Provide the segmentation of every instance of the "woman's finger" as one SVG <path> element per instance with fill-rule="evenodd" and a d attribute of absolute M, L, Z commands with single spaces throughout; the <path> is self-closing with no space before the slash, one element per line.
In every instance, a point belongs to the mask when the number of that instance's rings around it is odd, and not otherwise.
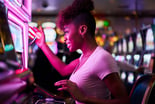
<path fill-rule="evenodd" d="M 68 87 L 67 86 L 63 86 L 63 87 L 56 89 L 59 91 L 63 91 L 64 90 L 68 91 Z"/>
<path fill-rule="evenodd" d="M 67 85 L 68 81 L 66 80 L 59 80 L 61 81 L 57 81 L 55 84 L 55 86 Z"/>

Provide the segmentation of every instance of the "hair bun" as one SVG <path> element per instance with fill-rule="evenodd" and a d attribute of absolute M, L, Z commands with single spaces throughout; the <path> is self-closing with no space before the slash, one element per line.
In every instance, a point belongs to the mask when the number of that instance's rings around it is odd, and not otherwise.
<path fill-rule="evenodd" d="M 72 4 L 72 8 L 75 8 L 73 9 L 80 11 L 78 12 L 84 11 L 82 12 L 87 11 L 92 11 L 94 9 L 94 5 L 92 0 L 74 0 L 74 2 Z"/>

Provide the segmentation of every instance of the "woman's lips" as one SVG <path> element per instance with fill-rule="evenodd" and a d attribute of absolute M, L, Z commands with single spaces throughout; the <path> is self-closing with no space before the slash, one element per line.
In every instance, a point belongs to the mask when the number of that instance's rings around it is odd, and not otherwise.
<path fill-rule="evenodd" d="M 70 42 L 66 42 L 67 46 L 68 49 L 71 45 Z"/>

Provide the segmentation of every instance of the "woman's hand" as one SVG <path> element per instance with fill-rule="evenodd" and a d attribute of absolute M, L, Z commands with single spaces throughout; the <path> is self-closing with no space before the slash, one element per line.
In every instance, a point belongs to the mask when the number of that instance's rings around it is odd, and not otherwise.
<path fill-rule="evenodd" d="M 65 90 L 69 92 L 73 98 L 80 102 L 83 102 L 85 98 L 85 96 L 81 89 L 77 86 L 77 84 L 69 80 L 61 80 L 57 82 L 56 81 L 55 86 L 61 86 L 61 87 L 57 89 L 60 91 Z"/>
<path fill-rule="evenodd" d="M 33 39 L 36 38 L 35 42 L 41 49 L 42 45 L 46 44 L 45 41 L 45 36 L 43 31 L 41 27 L 40 26 L 38 30 L 38 28 L 29 26 L 29 33 L 30 33 L 29 38 Z M 31 30 L 32 31 L 30 31 L 30 30 Z"/>

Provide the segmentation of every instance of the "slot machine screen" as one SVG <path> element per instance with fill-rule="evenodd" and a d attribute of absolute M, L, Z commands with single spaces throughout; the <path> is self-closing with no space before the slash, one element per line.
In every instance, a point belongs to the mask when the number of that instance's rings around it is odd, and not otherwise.
<path fill-rule="evenodd" d="M 130 72 L 128 74 L 128 79 L 127 77 L 128 83 L 133 84 L 134 82 L 134 73 Z"/>
<path fill-rule="evenodd" d="M 118 61 L 119 60 L 119 56 L 117 56 L 119 55 L 115 56 L 115 60 Z"/>
<path fill-rule="evenodd" d="M 124 82 L 126 78 L 127 77 L 126 72 L 122 71 L 124 72 L 121 72 L 121 78 Z"/>
<path fill-rule="evenodd" d="M 136 42 L 136 48 L 137 50 L 141 50 L 143 46 L 141 33 L 139 32 L 137 33 Z"/>
<path fill-rule="evenodd" d="M 127 43 L 126 39 L 123 39 L 123 52 L 126 53 L 127 51 Z"/>
<path fill-rule="evenodd" d="M 132 57 L 131 55 L 126 55 L 126 59 L 128 63 L 131 63 Z"/>
<path fill-rule="evenodd" d="M 148 67 L 149 67 L 149 65 L 151 58 L 151 54 L 144 54 L 143 59 L 143 66 Z"/>
<path fill-rule="evenodd" d="M 23 44 L 22 31 L 21 27 L 10 21 L 9 22 L 9 26 L 11 33 L 11 34 L 15 48 L 15 51 L 18 52 L 23 52 Z"/>
<path fill-rule="evenodd" d="M 116 56 L 113 52 L 112 55 L 114 59 Z"/>
<path fill-rule="evenodd" d="M 121 53 L 122 51 L 122 45 L 120 40 L 118 43 L 118 52 Z"/>
<path fill-rule="evenodd" d="M 115 43 L 114 46 L 113 52 L 114 54 L 117 53 L 117 45 Z"/>
<path fill-rule="evenodd" d="M 134 64 L 136 68 L 139 66 L 140 56 L 139 54 L 135 54 L 134 57 Z"/>
<path fill-rule="evenodd" d="M 54 29 L 50 28 L 44 28 L 43 31 L 44 29 L 45 38 L 46 42 L 51 42 L 55 41 L 56 37 L 56 33 Z"/>
<path fill-rule="evenodd" d="M 154 38 L 152 28 L 148 28 L 146 32 L 146 50 L 153 50 L 154 48 L 154 40 L 155 36 Z"/>
<path fill-rule="evenodd" d="M 53 51 L 56 55 L 58 51 L 57 46 L 57 42 L 55 41 L 57 36 L 56 32 L 53 27 L 53 23 L 47 22 L 43 23 L 42 25 L 45 36 L 45 39 L 46 43 L 52 51 Z"/>
<path fill-rule="evenodd" d="M 132 38 L 133 37 L 129 37 L 128 49 L 129 53 L 132 53 L 133 51 L 134 46 Z"/>
<path fill-rule="evenodd" d="M 28 25 L 32 27 L 38 27 L 38 24 L 35 22 L 29 22 Z"/>
<path fill-rule="evenodd" d="M 121 55 L 119 55 L 115 57 L 115 60 L 118 61 L 122 61 L 122 63 L 125 59 L 125 57 Z"/>

